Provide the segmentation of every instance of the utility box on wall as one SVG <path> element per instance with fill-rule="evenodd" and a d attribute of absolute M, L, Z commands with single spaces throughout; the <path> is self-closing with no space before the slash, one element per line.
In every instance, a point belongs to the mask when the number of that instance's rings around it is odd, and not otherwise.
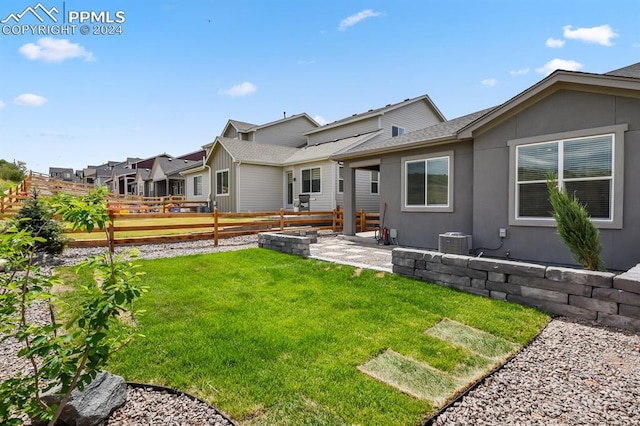
<path fill-rule="evenodd" d="M 442 253 L 464 255 L 468 255 L 472 249 L 472 235 L 467 235 L 461 232 L 447 232 L 443 234 L 439 234 L 438 250 Z"/>

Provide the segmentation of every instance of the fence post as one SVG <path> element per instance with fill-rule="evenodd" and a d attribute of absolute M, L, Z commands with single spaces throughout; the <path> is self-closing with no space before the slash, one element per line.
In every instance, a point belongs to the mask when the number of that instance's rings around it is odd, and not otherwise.
<path fill-rule="evenodd" d="M 218 211 L 217 207 L 214 207 L 214 246 L 217 247 L 218 245 L 219 236 L 218 225 Z"/>
<path fill-rule="evenodd" d="M 114 220 L 114 214 L 112 210 L 109 210 L 109 216 L 108 235 L 108 239 L 109 249 L 111 253 L 114 253 L 115 249 L 115 241 Z"/>
<path fill-rule="evenodd" d="M 361 222 L 362 232 L 366 232 L 367 229 L 366 224 L 366 214 L 363 209 L 362 211 L 361 209 Z"/>
<path fill-rule="evenodd" d="M 282 207 L 280 210 L 280 231 L 283 231 L 284 229 L 284 210 Z"/>
<path fill-rule="evenodd" d="M 165 213 L 165 199 L 163 196 L 161 199 L 162 209 L 162 213 Z"/>
<path fill-rule="evenodd" d="M 332 214 L 332 230 L 335 234 L 336 230 L 337 214 L 337 209 L 333 209 Z"/>

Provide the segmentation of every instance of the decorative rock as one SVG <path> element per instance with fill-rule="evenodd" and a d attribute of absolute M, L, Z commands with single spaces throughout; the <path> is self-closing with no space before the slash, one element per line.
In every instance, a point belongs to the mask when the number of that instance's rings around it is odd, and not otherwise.
<path fill-rule="evenodd" d="M 103 371 L 99 373 L 91 383 L 85 387 L 83 391 L 74 390 L 63 410 L 57 424 L 83 426 L 93 426 L 102 424 L 110 415 L 114 411 L 125 403 L 127 398 L 127 384 L 123 378 Z M 59 403 L 64 395 L 53 392 L 43 395 L 42 400 L 49 406 Z M 39 421 L 33 421 L 34 426 L 47 424 Z"/>
<path fill-rule="evenodd" d="M 611 287 L 614 276 L 614 274 L 605 272 L 591 271 L 567 268 L 555 267 L 548 267 L 546 271 L 546 278 L 555 281 L 567 282 L 595 287 L 602 287 L 607 288 Z"/>
<path fill-rule="evenodd" d="M 0 259 L 0 272 L 4 272 L 5 271 L 7 266 L 9 265 L 9 261 L 6 259 Z"/>

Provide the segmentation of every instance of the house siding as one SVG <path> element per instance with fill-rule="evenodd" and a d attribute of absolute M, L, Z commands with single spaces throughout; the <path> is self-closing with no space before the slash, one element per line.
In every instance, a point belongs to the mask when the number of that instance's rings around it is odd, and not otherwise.
<path fill-rule="evenodd" d="M 371 194 L 370 187 L 370 180 L 371 170 L 356 170 L 356 210 L 363 210 L 366 212 L 376 212 L 380 211 L 380 198 L 379 194 Z M 336 206 L 340 206 L 344 209 L 344 193 L 337 193 L 338 184 L 337 179 L 339 166 L 335 163 L 335 173 L 336 179 L 335 183 L 336 193 Z"/>
<path fill-rule="evenodd" d="M 236 212 L 236 199 L 237 195 L 236 186 L 236 168 L 233 159 L 230 154 L 219 145 L 216 147 L 210 164 L 211 168 L 211 179 L 210 183 L 212 190 L 212 200 L 216 202 L 216 206 L 220 212 Z M 229 194 L 221 196 L 216 195 L 216 172 L 226 169 L 229 169 Z"/>
<path fill-rule="evenodd" d="M 200 172 L 188 173 L 184 173 L 185 183 L 185 194 L 186 200 L 191 201 L 197 201 L 208 202 L 208 198 L 210 191 L 210 183 L 208 171 L 198 171 Z M 202 179 L 202 195 L 194 195 L 194 178 L 201 175 Z"/>
<path fill-rule="evenodd" d="M 379 123 L 378 116 L 376 116 L 371 118 L 340 126 L 320 132 L 308 135 L 308 145 L 314 145 L 333 141 L 336 139 L 340 139 L 353 136 L 357 134 L 363 134 L 375 131 L 379 129 Z"/>
<path fill-rule="evenodd" d="M 234 139 L 238 137 L 238 133 L 236 128 L 231 125 L 230 125 L 222 136 L 225 137 Z"/>
<path fill-rule="evenodd" d="M 398 243 L 404 246 L 425 248 L 438 250 L 438 234 L 451 231 L 472 234 L 473 184 L 473 144 L 469 141 L 399 152 L 386 155 L 380 158 L 380 205 L 383 201 L 387 203 L 387 210 L 385 216 L 385 227 L 398 230 Z M 453 212 L 410 212 L 402 211 L 402 191 L 401 182 L 403 157 L 429 155 L 451 150 L 454 154 L 453 183 L 454 187 L 453 198 Z M 382 208 L 378 207 L 382 216 Z M 358 161 L 367 161 L 359 158 Z"/>
<path fill-rule="evenodd" d="M 381 116 L 381 121 L 383 130 L 379 138 L 384 139 L 392 138 L 392 126 L 396 126 L 404 128 L 406 133 L 421 129 L 440 122 L 441 120 L 435 114 L 431 108 L 424 102 L 416 102 L 391 111 Z"/>
<path fill-rule="evenodd" d="M 302 134 L 317 127 L 305 117 L 300 117 L 261 129 L 257 129 L 255 140 L 260 143 L 264 143 L 274 145 L 296 147 L 300 147 L 306 143 L 306 137 Z"/>
<path fill-rule="evenodd" d="M 600 229 L 600 238 L 603 248 L 602 254 L 606 267 L 615 270 L 625 270 L 639 262 L 638 243 L 640 236 L 640 219 L 637 214 L 640 209 L 640 199 L 637 195 L 637 184 L 640 180 L 640 99 L 570 90 L 559 90 L 474 138 L 473 189 L 474 208 L 473 221 L 473 246 L 495 247 L 499 246 L 498 229 L 507 228 L 508 236 L 499 250 L 486 252 L 491 255 L 504 256 L 509 250 L 511 258 L 555 264 L 575 264 L 554 227 L 509 226 L 509 179 L 509 140 L 628 123 L 628 130 L 624 136 L 624 229 Z"/>
<path fill-rule="evenodd" d="M 293 170 L 296 181 L 294 183 L 294 199 L 297 199 L 302 192 L 302 170 L 312 168 L 320 167 L 321 171 L 321 193 L 310 193 L 310 207 L 311 211 L 326 211 L 335 209 L 335 197 L 337 181 L 337 170 L 334 169 L 334 162 L 328 161 L 322 161 L 318 162 L 307 163 L 288 168 L 286 170 Z"/>
<path fill-rule="evenodd" d="M 279 211 L 283 206 L 283 172 L 281 167 L 264 166 L 248 164 L 240 164 L 237 169 L 237 175 L 236 184 L 239 188 L 238 212 L 254 212 Z"/>

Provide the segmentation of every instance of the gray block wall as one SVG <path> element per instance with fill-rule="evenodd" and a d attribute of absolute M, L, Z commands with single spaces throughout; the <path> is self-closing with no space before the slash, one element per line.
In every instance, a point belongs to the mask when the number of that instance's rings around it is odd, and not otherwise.
<path fill-rule="evenodd" d="M 405 276 L 450 287 L 474 294 L 505 300 L 540 309 L 553 314 L 598 321 L 603 324 L 633 331 L 640 331 L 640 264 L 620 275 L 567 268 L 547 267 L 542 265 L 486 258 L 480 258 L 413 249 L 397 248 L 392 251 L 393 272 Z"/>
<path fill-rule="evenodd" d="M 298 230 L 296 231 L 288 231 L 269 233 L 262 233 L 258 234 L 258 247 L 306 257 L 310 257 L 310 244 L 317 242 L 317 230 Z"/>

